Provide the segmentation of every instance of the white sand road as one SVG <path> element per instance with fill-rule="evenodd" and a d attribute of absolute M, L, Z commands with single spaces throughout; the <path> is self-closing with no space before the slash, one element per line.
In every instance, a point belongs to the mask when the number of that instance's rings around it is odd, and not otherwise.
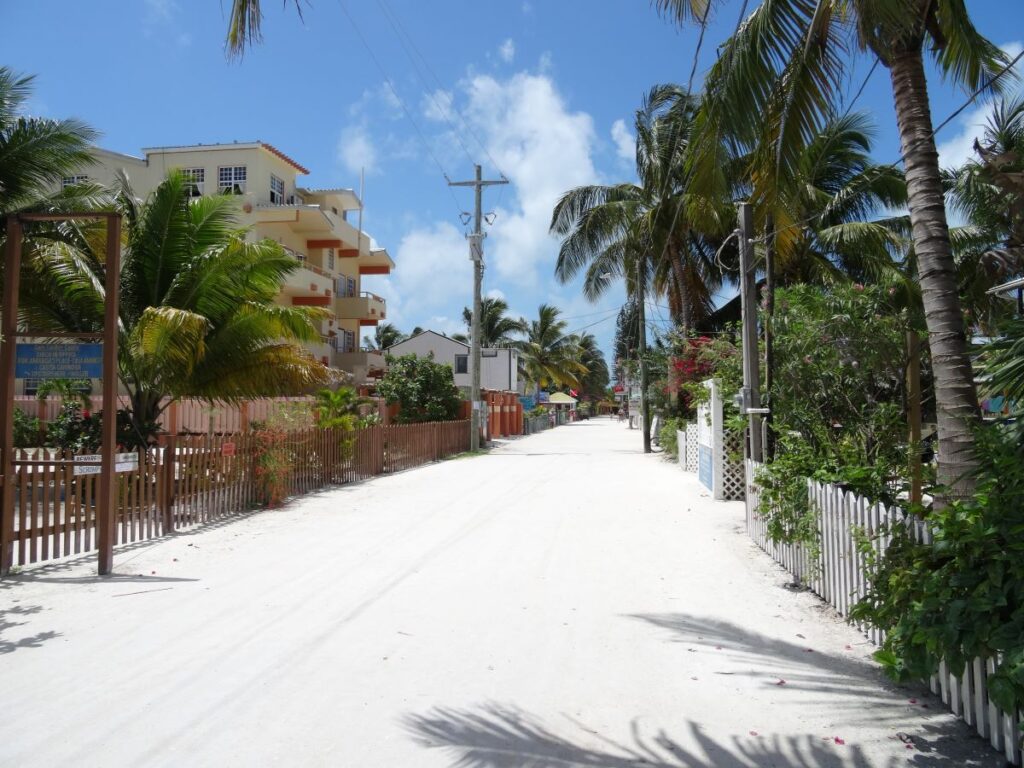
<path fill-rule="evenodd" d="M 279 766 L 709 768 L 856 766 L 1002 766 L 1002 760 L 920 688 L 901 689 L 886 683 L 868 656 L 871 647 L 810 594 L 788 591 L 786 576 L 744 536 L 741 504 L 712 502 L 691 477 L 660 457 L 641 454 L 639 434 L 614 421 L 592 420 L 506 443 L 486 455 L 456 459 L 293 501 L 284 509 L 245 516 L 117 552 L 115 577 L 96 578 L 93 558 L 31 569 L 0 582 L 0 676 L 5 704 L 0 721 L 0 766 Z"/>

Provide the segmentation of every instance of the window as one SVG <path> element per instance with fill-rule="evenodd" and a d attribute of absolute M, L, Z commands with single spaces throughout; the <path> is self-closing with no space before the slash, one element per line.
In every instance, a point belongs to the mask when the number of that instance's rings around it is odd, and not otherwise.
<path fill-rule="evenodd" d="M 454 372 L 457 374 L 464 374 L 468 373 L 468 355 L 455 355 L 455 367 Z"/>
<path fill-rule="evenodd" d="M 354 297 L 356 294 L 355 290 L 356 286 L 355 279 L 343 275 L 336 278 L 335 283 L 335 292 L 337 297 Z"/>
<path fill-rule="evenodd" d="M 75 175 L 62 178 L 62 189 L 71 186 L 84 183 L 88 181 L 89 177 L 83 174 L 84 175 Z"/>
<path fill-rule="evenodd" d="M 343 351 L 350 353 L 355 351 L 355 333 L 350 331 L 344 331 L 345 341 L 345 350 Z"/>
<path fill-rule="evenodd" d="M 492 357 L 496 358 L 498 355 L 498 349 L 484 349 L 480 351 L 482 357 Z"/>
<path fill-rule="evenodd" d="M 188 168 L 186 169 L 181 169 L 181 173 L 186 184 L 187 188 L 187 195 L 190 197 L 199 197 L 203 195 L 205 191 L 205 168 Z"/>
<path fill-rule="evenodd" d="M 280 205 L 284 203 L 284 181 L 274 175 L 271 175 L 270 180 L 270 202 L 276 205 Z"/>
<path fill-rule="evenodd" d="M 226 194 L 244 194 L 246 187 L 246 183 L 247 175 L 246 166 L 226 166 L 218 168 L 218 186 L 219 192 Z"/>
<path fill-rule="evenodd" d="M 335 248 L 327 248 L 325 259 L 326 268 L 329 270 L 334 270 L 335 266 Z"/>

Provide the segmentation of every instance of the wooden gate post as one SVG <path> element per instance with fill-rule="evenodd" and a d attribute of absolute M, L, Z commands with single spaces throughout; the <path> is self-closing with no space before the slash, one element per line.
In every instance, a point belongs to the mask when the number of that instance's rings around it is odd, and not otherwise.
<path fill-rule="evenodd" d="M 3 482 L 0 506 L 0 575 L 9 574 L 13 561 L 15 470 L 13 444 L 13 406 L 15 378 L 18 297 L 20 278 L 20 259 L 22 244 L 22 224 L 15 215 L 7 218 L 7 239 L 4 264 L 4 280 L 0 334 L 2 341 L 0 345 L 0 453 L 3 457 L 0 472 Z"/>
<path fill-rule="evenodd" d="M 175 494 L 175 475 L 177 440 L 176 435 L 169 435 L 166 440 L 159 469 L 161 481 L 160 506 L 164 534 L 173 532 L 175 528 L 174 522 L 173 509 Z"/>

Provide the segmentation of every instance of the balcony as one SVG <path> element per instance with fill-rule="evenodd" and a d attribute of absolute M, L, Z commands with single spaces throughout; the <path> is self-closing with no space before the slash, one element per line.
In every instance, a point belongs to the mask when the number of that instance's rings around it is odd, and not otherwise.
<path fill-rule="evenodd" d="M 333 279 L 329 273 L 314 265 L 308 263 L 305 256 L 285 247 L 285 251 L 300 263 L 300 268 L 293 271 L 285 279 L 281 287 L 281 294 L 293 298 L 315 299 L 316 301 L 304 302 L 300 303 L 322 306 L 330 306 L 334 285 Z"/>
<path fill-rule="evenodd" d="M 333 231 L 333 222 L 331 216 L 318 205 L 305 204 L 296 201 L 291 203 L 280 204 L 268 202 L 260 202 L 255 204 L 251 210 L 257 224 L 279 224 L 289 227 L 292 231 L 306 235 L 325 236 Z"/>
<path fill-rule="evenodd" d="M 381 321 L 386 319 L 386 303 L 384 299 L 370 292 L 363 292 L 358 296 L 337 298 L 335 302 L 335 314 L 340 319 L 359 319 L 360 325 L 369 326 L 375 326 Z"/>
<path fill-rule="evenodd" d="M 368 255 L 360 255 L 358 262 L 359 270 L 360 275 L 385 274 L 390 274 L 395 265 L 385 248 L 369 250 Z"/>
<path fill-rule="evenodd" d="M 352 374 L 356 383 L 362 383 L 368 379 L 382 373 L 385 368 L 384 354 L 380 351 L 363 348 L 349 352 L 333 351 L 331 359 L 332 367 L 338 368 Z"/>

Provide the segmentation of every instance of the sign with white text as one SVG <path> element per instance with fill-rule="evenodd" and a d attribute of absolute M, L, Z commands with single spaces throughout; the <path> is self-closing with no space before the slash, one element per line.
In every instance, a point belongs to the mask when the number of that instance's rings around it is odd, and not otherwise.
<path fill-rule="evenodd" d="M 23 379 L 97 379 L 102 377 L 102 344 L 97 343 L 51 344 L 27 343 L 17 343 L 16 348 L 15 378 Z"/>

